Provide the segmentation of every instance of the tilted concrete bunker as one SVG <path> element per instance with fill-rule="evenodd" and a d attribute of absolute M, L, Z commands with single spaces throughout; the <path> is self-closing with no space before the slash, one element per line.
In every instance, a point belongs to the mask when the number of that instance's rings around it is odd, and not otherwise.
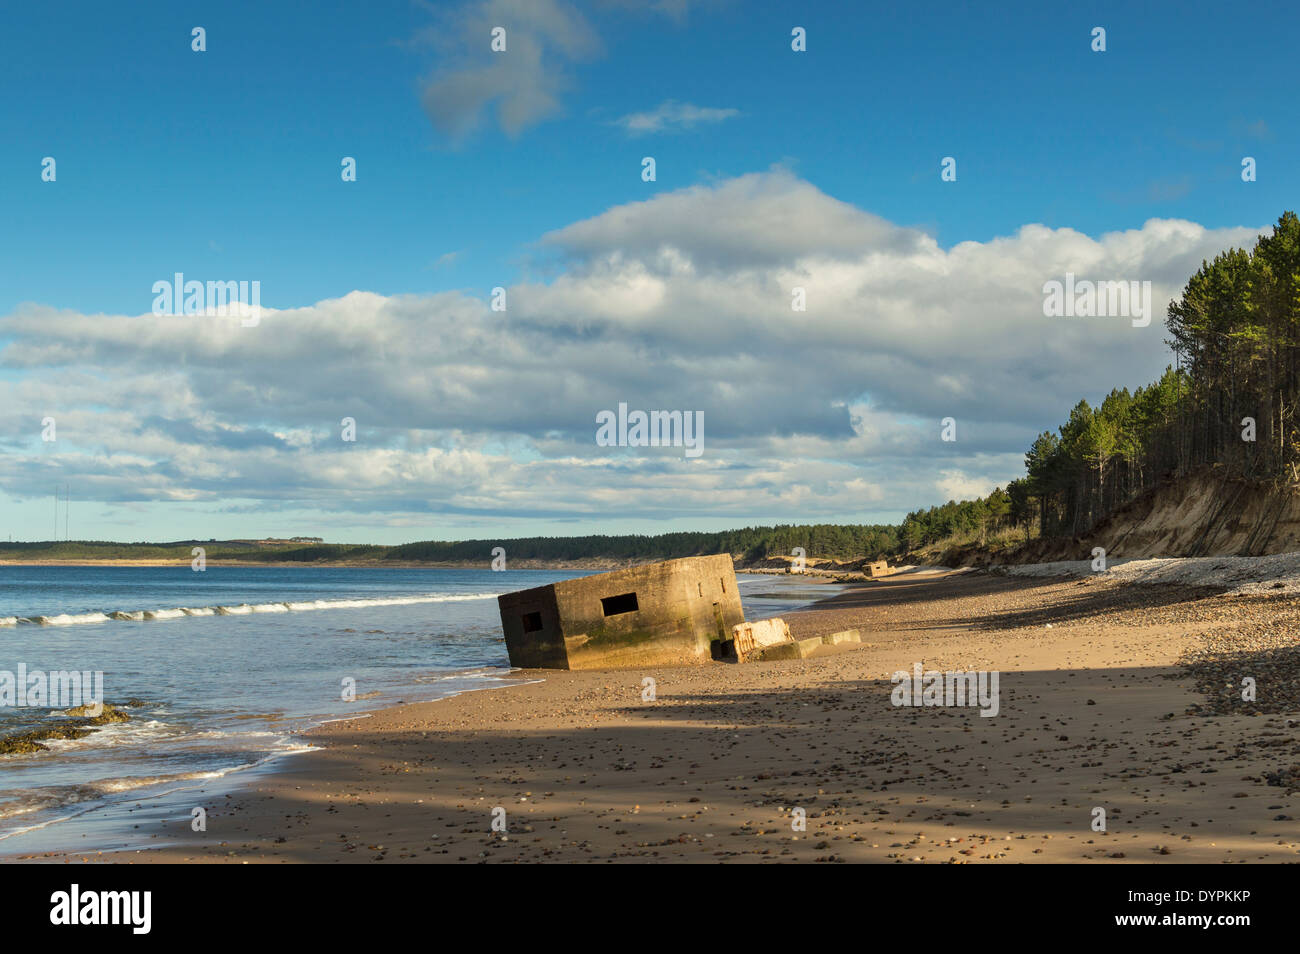
<path fill-rule="evenodd" d="M 586 669 L 703 663 L 722 656 L 735 624 L 745 622 L 731 556 L 723 554 L 677 559 L 560 582 L 497 597 L 511 665 L 522 668 Z"/>

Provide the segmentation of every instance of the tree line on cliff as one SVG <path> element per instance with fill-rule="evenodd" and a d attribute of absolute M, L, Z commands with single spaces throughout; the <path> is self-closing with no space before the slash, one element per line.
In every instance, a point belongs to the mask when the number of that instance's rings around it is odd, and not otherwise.
<path fill-rule="evenodd" d="M 1175 360 L 1158 380 L 1131 393 L 1125 388 L 1111 390 L 1096 409 L 1081 399 L 1057 431 L 1040 433 L 1025 455 L 1026 474 L 982 499 L 949 503 L 908 514 L 898 532 L 905 551 L 952 539 L 985 540 L 990 534 L 1008 531 L 1059 537 L 1083 534 L 1120 507 L 1160 483 L 1211 465 L 1224 477 L 1293 482 L 1300 478 L 1300 437 L 1296 415 L 1300 394 L 1300 222 L 1294 212 L 1285 212 L 1269 234 L 1260 236 L 1252 250 L 1229 249 L 1207 262 L 1189 279 L 1180 298 L 1168 305 L 1166 325 Z"/>

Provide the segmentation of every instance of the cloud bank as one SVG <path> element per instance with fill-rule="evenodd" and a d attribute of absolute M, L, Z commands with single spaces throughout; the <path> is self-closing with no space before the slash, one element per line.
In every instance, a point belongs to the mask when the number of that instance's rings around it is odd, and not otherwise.
<path fill-rule="evenodd" d="M 238 318 L 79 314 L 33 303 L 0 320 L 0 487 L 19 498 L 47 495 L 53 483 L 71 482 L 82 501 L 249 501 L 267 507 L 312 507 L 382 520 L 434 513 L 517 519 L 523 535 L 530 515 L 585 519 L 596 533 L 603 519 L 695 519 L 702 525 L 769 519 L 852 519 L 900 512 L 987 490 L 1020 473 L 1022 453 L 1037 432 L 1056 425 L 1077 399 L 1148 382 L 1168 363 L 1162 310 L 1204 258 L 1253 241 L 1257 228 L 1210 230 L 1184 220 L 1149 220 L 1142 227 L 1095 237 L 1028 224 L 1012 235 L 942 249 L 931 237 L 835 199 L 786 171 L 775 170 L 661 194 L 558 229 L 538 239 L 563 265 L 555 278 L 507 287 L 505 312 L 491 310 L 489 292 L 387 297 L 364 292 L 264 314 L 256 327 L 241 327 Z M 1116 319 L 1044 318 L 1042 285 L 1068 272 L 1087 279 L 1153 281 L 1156 318 L 1147 329 Z M 595 415 L 622 402 L 633 408 L 704 412 L 705 453 L 688 460 L 679 448 L 597 447 Z M 939 440 L 944 417 L 957 419 L 957 441 Z M 57 442 L 41 441 L 41 420 L 57 421 Z M 356 420 L 357 441 L 340 439 L 345 416 Z M 806 311 L 792 309 L 801 288 Z"/>

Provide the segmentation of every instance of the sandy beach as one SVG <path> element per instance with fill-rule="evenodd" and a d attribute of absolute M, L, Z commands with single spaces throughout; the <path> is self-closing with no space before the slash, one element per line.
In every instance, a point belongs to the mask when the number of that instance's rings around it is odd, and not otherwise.
<path fill-rule="evenodd" d="M 192 833 L 186 816 L 138 832 L 140 851 L 20 857 L 68 862 L 749 862 L 1012 863 L 1293 862 L 1300 860 L 1297 624 L 1300 600 L 1291 595 L 1231 594 L 1204 587 L 964 574 L 904 575 L 850 589 L 788 619 L 797 638 L 858 627 L 863 645 L 827 647 L 808 660 L 613 672 L 521 672 L 522 685 L 396 708 L 317 728 L 309 736 L 319 750 L 287 759 L 279 773 L 207 808 L 207 832 Z M 985 719 L 976 708 L 894 706 L 889 675 L 918 663 L 928 670 L 997 670 L 1000 674 L 1000 714 Z M 1239 702 L 1241 676 L 1257 678 L 1258 702 Z M 1106 832 L 1091 829 L 1096 807 L 1106 809 Z M 655 679 L 656 700 L 642 701 L 644 677 Z M 497 810 L 504 809 L 505 833 L 491 827 Z M 806 831 L 793 830 L 798 808 L 806 814 Z"/>

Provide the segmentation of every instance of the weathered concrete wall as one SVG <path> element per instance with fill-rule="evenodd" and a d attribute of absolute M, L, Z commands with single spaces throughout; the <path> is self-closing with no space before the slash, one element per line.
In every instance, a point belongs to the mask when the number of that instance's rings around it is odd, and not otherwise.
<path fill-rule="evenodd" d="M 511 664 L 521 668 L 568 668 L 567 659 L 554 586 L 546 586 L 502 595 L 498 597 L 503 629 Z"/>
<path fill-rule="evenodd" d="M 566 581 L 498 598 L 512 665 L 528 668 L 592 669 L 699 663 L 714 659 L 713 644 L 730 639 L 731 627 L 744 620 L 732 560 L 727 554 L 674 560 Z M 531 623 L 542 627 L 527 632 L 524 616 L 534 612 Z"/>
<path fill-rule="evenodd" d="M 874 578 L 892 575 L 893 569 L 889 567 L 888 562 L 883 560 L 867 564 L 867 573 L 869 577 Z"/>

